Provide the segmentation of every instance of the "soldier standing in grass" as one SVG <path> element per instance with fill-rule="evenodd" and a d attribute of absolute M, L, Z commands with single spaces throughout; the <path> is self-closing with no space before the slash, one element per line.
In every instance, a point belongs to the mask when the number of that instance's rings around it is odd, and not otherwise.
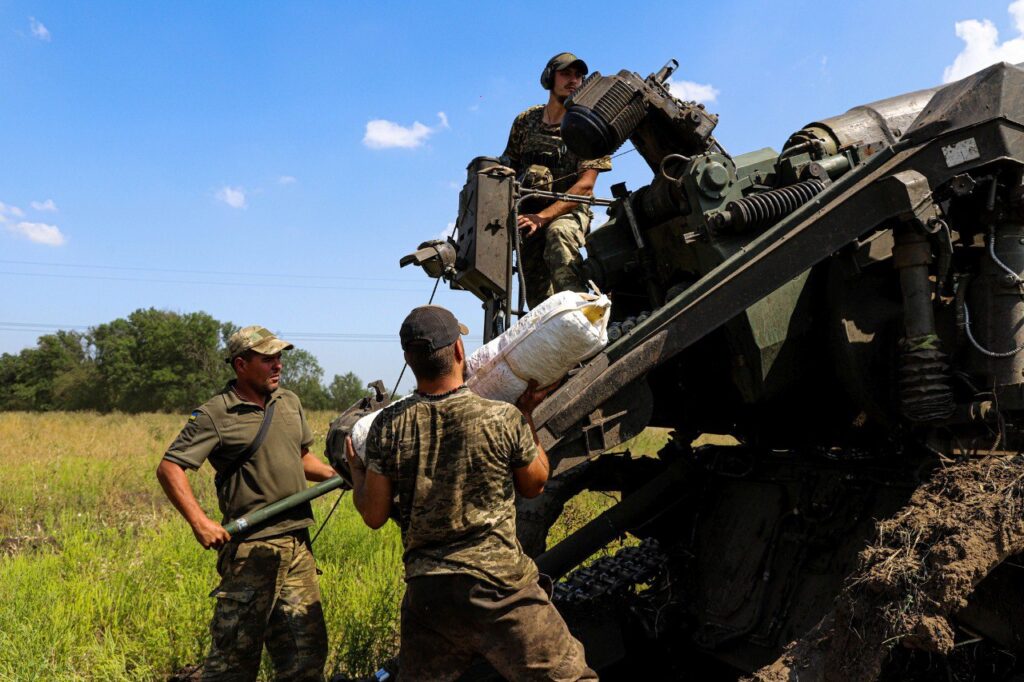
<path fill-rule="evenodd" d="M 580 195 L 592 195 L 598 173 L 611 170 L 611 159 L 607 156 L 593 160 L 581 159 L 567 149 L 561 137 L 560 125 L 566 112 L 565 101 L 580 85 L 588 70 L 586 63 L 571 53 L 564 52 L 550 58 L 540 77 L 541 84 L 549 93 L 547 104 L 534 106 L 520 113 L 513 123 L 501 161 L 514 170 L 523 187 Z M 592 216 L 589 206 L 580 203 L 534 198 L 522 202 L 517 224 L 525 237 L 521 256 L 528 306 L 533 308 L 551 295 L 563 291 L 587 291 L 579 270 L 582 260 L 579 250 L 584 247 Z"/>
<path fill-rule="evenodd" d="M 260 326 L 249 326 L 235 334 L 228 340 L 228 358 L 237 377 L 224 390 L 193 412 L 157 468 L 157 476 L 168 498 L 189 523 L 197 540 L 205 548 L 219 548 L 217 569 L 223 581 L 210 595 L 218 599 L 211 625 L 212 646 L 203 668 L 202 680 L 256 680 L 264 643 L 274 665 L 277 680 L 322 680 L 327 651 L 327 637 L 316 570 L 307 528 L 313 521 L 310 503 L 296 507 L 241 537 L 232 537 L 200 508 L 184 470 L 198 469 L 207 458 L 218 474 L 215 479 L 220 510 L 225 523 L 304 489 L 307 481 L 323 481 L 337 473 L 307 450 L 314 439 L 297 395 L 279 387 L 282 351 L 294 347 Z"/>
<path fill-rule="evenodd" d="M 531 412 L 548 393 L 531 384 L 516 406 L 479 397 L 464 386 L 465 351 L 459 335 L 468 332 L 449 311 L 436 305 L 415 308 L 401 325 L 400 338 L 405 357 L 417 380 L 415 394 L 386 408 L 374 422 L 367 437 L 365 468 L 347 441 L 347 451 L 353 477 L 355 505 L 370 528 L 380 528 L 392 514 L 392 494 L 397 494 L 397 512 L 404 548 L 406 590 L 401 609 L 400 679 L 412 680 L 454 680 L 469 666 L 474 655 L 483 656 L 507 680 L 597 680 L 595 673 L 587 667 L 581 643 L 573 637 L 540 583 L 536 565 L 522 550 L 516 537 L 514 490 L 529 498 L 542 493 L 550 467 L 532 425 Z"/>

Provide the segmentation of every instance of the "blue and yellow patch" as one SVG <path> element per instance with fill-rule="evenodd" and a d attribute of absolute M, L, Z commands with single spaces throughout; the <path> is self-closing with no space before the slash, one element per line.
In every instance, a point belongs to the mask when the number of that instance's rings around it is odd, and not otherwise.
<path fill-rule="evenodd" d="M 197 411 L 193 411 L 188 419 L 188 422 L 195 422 L 200 413 L 200 411 L 196 410 Z"/>

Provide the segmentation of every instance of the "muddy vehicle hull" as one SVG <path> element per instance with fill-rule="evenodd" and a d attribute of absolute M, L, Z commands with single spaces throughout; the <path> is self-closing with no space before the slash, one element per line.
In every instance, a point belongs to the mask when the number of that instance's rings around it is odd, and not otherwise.
<path fill-rule="evenodd" d="M 1002 63 L 945 87 L 894 97 L 803 127 L 778 152 L 767 149 L 731 157 L 712 137 L 717 118 L 699 105 L 675 100 L 664 85 L 672 67 L 646 78 L 624 71 L 610 78 L 593 73 L 569 102 L 562 137 L 584 159 L 606 154 L 629 139 L 652 168 L 652 184 L 632 192 L 616 186 L 608 223 L 588 237 L 585 274 L 613 298 L 613 343 L 579 369 L 536 411 L 533 417 L 556 474 L 544 496 L 519 503 L 519 537 L 544 571 L 563 580 L 555 599 L 583 640 L 593 664 L 613 674 L 647 664 L 684 677 L 666 661 L 686 650 L 726 680 L 748 672 L 760 679 L 1010 679 L 1024 646 L 1014 554 L 1024 549 L 1019 513 L 1024 372 L 1024 70 Z M 474 192 L 486 182 L 503 188 L 491 207 L 478 196 L 475 220 L 460 220 L 458 241 L 429 247 L 447 264 L 432 271 L 485 300 L 487 334 L 499 333 L 516 309 L 511 293 L 516 249 L 514 205 L 523 188 L 488 164 L 476 164 L 469 175 Z M 571 496 L 585 489 L 620 491 L 623 501 L 558 545 L 545 547 L 547 531 Z M 603 454 L 651 425 L 673 429 L 673 438 L 655 459 Z M 644 541 L 625 555 L 579 568 L 595 551 L 622 534 Z M 474 248 L 504 268 L 482 287 Z M 738 445 L 693 447 L 694 438 L 706 433 L 731 435 Z M 435 257 L 421 249 L 419 265 Z"/>

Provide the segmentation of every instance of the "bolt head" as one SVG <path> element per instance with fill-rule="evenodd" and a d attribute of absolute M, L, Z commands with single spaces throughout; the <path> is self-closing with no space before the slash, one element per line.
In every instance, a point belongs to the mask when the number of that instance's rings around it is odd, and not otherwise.
<path fill-rule="evenodd" d="M 711 187 L 718 189 L 725 187 L 729 181 L 729 171 L 724 165 L 716 162 L 710 164 L 705 168 L 704 175 L 706 183 Z"/>

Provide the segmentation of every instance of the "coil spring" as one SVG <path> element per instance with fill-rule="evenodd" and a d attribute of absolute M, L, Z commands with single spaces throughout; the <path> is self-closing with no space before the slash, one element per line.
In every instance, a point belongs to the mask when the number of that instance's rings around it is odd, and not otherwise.
<path fill-rule="evenodd" d="M 726 204 L 726 211 L 730 216 L 729 224 L 735 229 L 749 229 L 770 225 L 808 202 L 815 196 L 824 190 L 825 186 L 821 180 L 813 179 L 746 197 Z"/>

